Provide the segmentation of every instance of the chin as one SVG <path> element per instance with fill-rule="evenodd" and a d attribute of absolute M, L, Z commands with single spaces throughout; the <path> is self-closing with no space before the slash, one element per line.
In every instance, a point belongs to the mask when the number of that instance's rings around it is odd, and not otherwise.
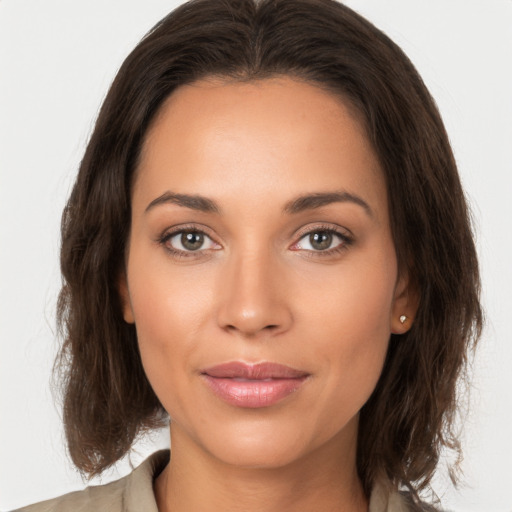
<path fill-rule="evenodd" d="M 238 468 L 253 469 L 278 469 L 289 465 L 303 457 L 307 449 L 303 443 L 291 444 L 288 442 L 286 445 L 266 440 L 239 438 L 235 443 L 228 447 L 224 444 L 218 451 L 212 452 L 212 455 L 224 463 Z"/>
<path fill-rule="evenodd" d="M 346 450 L 348 446 L 355 446 L 357 427 L 357 417 L 354 422 L 349 420 L 340 430 L 339 425 L 325 425 L 319 429 L 317 425 L 299 422 L 290 417 L 290 421 L 258 421 L 254 419 L 242 422 L 234 422 L 230 425 L 224 423 L 221 429 L 212 428 L 199 441 L 204 449 L 216 459 L 224 463 L 238 468 L 257 469 L 273 469 L 282 468 L 307 457 L 313 456 L 316 452 L 321 458 L 327 453 Z"/>

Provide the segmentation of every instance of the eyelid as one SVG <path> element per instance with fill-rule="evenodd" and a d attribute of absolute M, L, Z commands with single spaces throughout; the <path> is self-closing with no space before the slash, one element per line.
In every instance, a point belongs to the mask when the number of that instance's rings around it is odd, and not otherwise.
<path fill-rule="evenodd" d="M 195 232 L 202 233 L 208 236 L 213 239 L 214 237 L 210 228 L 201 224 L 189 223 L 184 224 L 179 224 L 167 227 L 161 231 L 161 235 L 158 237 L 159 239 L 166 236 L 179 233 L 185 231 Z"/>
<path fill-rule="evenodd" d="M 310 224 L 300 230 L 295 236 L 295 241 L 290 248 L 291 250 L 302 251 L 322 255 L 328 255 L 354 243 L 354 236 L 348 229 L 334 224 L 324 224 L 326 223 L 314 225 Z M 328 232 L 340 238 L 343 242 L 332 248 L 324 250 L 318 250 L 295 248 L 300 241 L 307 236 L 317 232 Z"/>
<path fill-rule="evenodd" d="M 197 257 L 211 251 L 220 249 L 222 246 L 211 233 L 210 229 L 204 226 L 199 226 L 196 224 L 186 224 L 182 225 L 178 225 L 166 228 L 157 239 L 156 242 L 162 245 L 169 252 L 174 256 L 183 257 Z M 193 232 L 202 234 L 210 240 L 212 244 L 214 244 L 218 247 L 203 249 L 199 249 L 195 251 L 179 249 L 168 245 L 169 240 L 178 235 L 185 232 Z"/>
<path fill-rule="evenodd" d="M 319 231 L 326 231 L 334 233 L 347 238 L 353 238 L 352 232 L 347 228 L 336 224 L 326 223 L 311 223 L 301 228 L 295 235 L 294 238 L 298 240 L 306 235 Z"/>
<path fill-rule="evenodd" d="M 181 230 L 170 234 L 165 237 L 168 244 L 175 239 L 179 240 L 185 234 L 194 234 L 201 235 L 203 244 L 207 243 L 209 240 L 209 245 L 218 245 L 212 239 L 212 238 L 205 233 L 194 230 Z M 195 250 L 184 248 L 181 239 L 178 243 L 183 247 L 178 247 L 171 245 L 173 249 L 184 252 L 197 253 L 201 251 L 210 250 L 215 247 L 209 247 L 199 248 Z"/>

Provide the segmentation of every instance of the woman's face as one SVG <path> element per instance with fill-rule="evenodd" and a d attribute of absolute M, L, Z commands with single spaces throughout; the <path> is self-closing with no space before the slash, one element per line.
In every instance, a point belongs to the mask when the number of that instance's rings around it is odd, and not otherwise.
<path fill-rule="evenodd" d="M 408 312 L 406 279 L 398 279 L 396 255 L 391 235 L 385 184 L 382 172 L 356 113 L 338 98 L 312 85 L 284 77 L 247 83 L 208 80 L 179 88 L 165 103 L 147 135 L 133 190 L 132 221 L 125 280 L 121 285 L 126 322 L 135 322 L 143 365 L 153 389 L 170 415 L 173 449 L 183 447 L 222 461 L 244 467 L 279 467 L 320 451 L 339 457 L 340 449 L 354 456 L 359 411 L 372 392 L 380 375 L 391 334 L 406 331 L 398 317 Z"/>

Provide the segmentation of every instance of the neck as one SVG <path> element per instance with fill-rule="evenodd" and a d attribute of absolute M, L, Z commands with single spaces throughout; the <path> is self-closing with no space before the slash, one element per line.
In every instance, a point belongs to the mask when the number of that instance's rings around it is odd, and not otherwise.
<path fill-rule="evenodd" d="M 366 512 L 369 507 L 356 470 L 354 442 L 349 450 L 340 451 L 340 440 L 336 439 L 286 466 L 265 468 L 247 468 L 224 463 L 199 449 L 193 442 L 188 442 L 173 434 L 171 461 L 154 483 L 159 512 L 238 512 L 242 510 L 246 512 Z"/>

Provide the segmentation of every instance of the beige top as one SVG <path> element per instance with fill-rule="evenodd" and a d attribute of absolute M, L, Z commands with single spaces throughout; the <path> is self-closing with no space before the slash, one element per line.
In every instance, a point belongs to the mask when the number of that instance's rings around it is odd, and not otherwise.
<path fill-rule="evenodd" d="M 158 512 L 153 489 L 154 478 L 160 473 L 169 460 L 169 450 L 161 450 L 153 454 L 132 472 L 128 475 L 116 481 L 103 485 L 88 487 L 84 490 L 70 493 L 57 498 L 48 500 L 19 509 L 13 512 L 99 512 L 105 511 L 112 512 Z M 400 494 L 396 493 L 389 495 L 384 491 L 384 487 L 377 487 L 372 493 L 370 500 L 369 512 L 408 512 L 408 507 Z"/>

